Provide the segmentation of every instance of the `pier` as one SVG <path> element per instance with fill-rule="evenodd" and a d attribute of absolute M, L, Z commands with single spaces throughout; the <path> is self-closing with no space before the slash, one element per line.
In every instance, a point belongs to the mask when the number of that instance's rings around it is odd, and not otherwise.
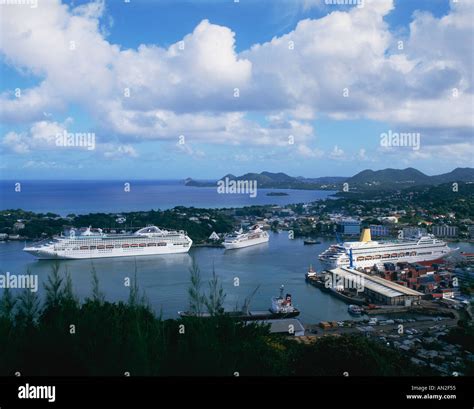
<path fill-rule="evenodd" d="M 315 276 L 307 276 L 307 281 L 311 284 L 341 299 L 350 304 L 362 305 L 372 303 L 381 305 L 400 306 L 408 307 L 417 304 L 421 301 L 423 294 L 419 292 L 393 282 L 374 276 L 366 274 L 352 268 L 344 267 L 340 267 L 331 270 L 327 270 L 323 273 Z"/>

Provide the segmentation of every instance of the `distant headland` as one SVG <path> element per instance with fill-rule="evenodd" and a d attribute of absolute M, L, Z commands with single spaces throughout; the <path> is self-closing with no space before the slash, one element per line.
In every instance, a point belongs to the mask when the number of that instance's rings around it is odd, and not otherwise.
<path fill-rule="evenodd" d="M 351 191 L 388 190 L 397 190 L 417 186 L 436 186 L 444 183 L 465 182 L 474 182 L 474 168 L 457 168 L 450 172 L 433 176 L 429 176 L 414 168 L 398 169 L 390 168 L 376 171 L 368 169 L 362 171 L 351 177 L 331 176 L 312 178 L 300 177 L 293 177 L 281 172 L 277 173 L 268 172 L 254 173 L 249 173 L 239 176 L 228 174 L 224 176 L 219 180 L 228 179 L 238 181 L 256 181 L 259 188 L 278 189 L 323 190 L 343 190 L 346 185 Z M 188 177 L 184 182 L 185 186 L 202 187 L 215 187 L 218 181 L 199 181 Z"/>

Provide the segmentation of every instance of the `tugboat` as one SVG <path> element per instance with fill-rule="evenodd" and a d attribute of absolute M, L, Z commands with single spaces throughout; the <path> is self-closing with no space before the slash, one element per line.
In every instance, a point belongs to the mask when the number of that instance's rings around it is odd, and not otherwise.
<path fill-rule="evenodd" d="M 292 304 L 292 299 L 291 294 L 286 294 L 285 298 L 283 298 L 284 287 L 283 284 L 280 288 L 280 296 L 272 298 L 272 305 L 270 311 L 272 315 L 271 319 L 278 318 L 290 318 L 298 316 L 300 314 L 299 310 L 295 308 Z"/>
<path fill-rule="evenodd" d="M 355 315 L 361 315 L 363 313 L 363 309 L 360 307 L 356 305 L 349 305 L 348 310 L 349 313 Z"/>
<path fill-rule="evenodd" d="M 317 278 L 318 276 L 318 274 L 313 268 L 311 264 L 310 266 L 307 273 L 305 274 L 305 278 L 308 279 L 313 278 Z"/>
<path fill-rule="evenodd" d="M 272 297 L 271 302 L 271 308 L 265 311 L 223 311 L 221 314 L 240 321 L 250 321 L 263 320 L 276 319 L 293 318 L 299 315 L 300 311 L 292 305 L 292 295 L 287 293 L 285 297 L 283 297 L 284 286 L 282 285 L 280 289 L 280 295 L 277 297 Z M 182 317 L 193 317 L 208 318 L 212 316 L 209 312 L 203 312 L 198 314 L 185 311 L 181 311 L 177 313 Z"/>

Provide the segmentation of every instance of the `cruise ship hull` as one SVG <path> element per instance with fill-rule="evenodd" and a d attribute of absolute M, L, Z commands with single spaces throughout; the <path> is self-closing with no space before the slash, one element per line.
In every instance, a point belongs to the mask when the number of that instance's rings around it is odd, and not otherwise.
<path fill-rule="evenodd" d="M 99 258 L 122 257 L 150 256 L 168 254 L 185 253 L 189 251 L 190 246 L 185 247 L 181 246 L 165 246 L 158 248 L 146 248 L 118 249 L 107 249 L 83 251 L 84 252 L 76 251 L 61 251 L 33 249 L 24 248 L 24 251 L 40 259 L 88 259 Z"/>
<path fill-rule="evenodd" d="M 359 268 L 373 267 L 374 265 L 386 263 L 396 263 L 400 262 L 415 263 L 440 259 L 446 256 L 456 249 L 446 247 L 439 251 L 435 251 L 430 255 L 422 255 L 397 257 L 383 258 L 374 258 L 379 255 L 375 255 L 372 260 L 357 260 L 357 253 L 354 252 L 353 257 L 353 263 L 354 267 Z M 341 258 L 330 260 L 320 258 L 321 265 L 326 269 L 332 269 L 338 267 L 350 267 L 350 262 L 345 256 L 342 260 Z"/>
<path fill-rule="evenodd" d="M 358 242 L 348 242 L 341 244 L 331 246 L 318 257 L 324 268 L 328 269 L 351 266 L 357 268 L 362 268 L 371 267 L 385 263 L 396 263 L 400 262 L 415 263 L 436 260 L 444 257 L 456 250 L 449 247 L 446 242 L 438 239 L 431 235 L 420 236 L 415 239 L 380 242 L 371 240 L 370 229 L 364 229 Z"/>
<path fill-rule="evenodd" d="M 224 246 L 226 250 L 238 249 L 256 245 L 268 242 L 269 241 L 269 237 L 268 236 L 260 237 L 259 238 L 241 241 L 228 243 L 229 242 L 224 242 Z"/>
<path fill-rule="evenodd" d="M 101 229 L 97 229 L 97 232 L 93 232 L 90 227 L 78 237 L 73 229 L 68 236 L 56 236 L 52 240 L 35 243 L 22 249 L 40 259 L 87 259 L 121 257 L 151 256 L 156 255 L 183 253 L 188 252 L 192 244 L 192 240 L 182 231 L 172 231 L 162 230 L 155 226 L 147 226 L 132 234 L 117 234 L 109 235 L 103 234 Z"/>

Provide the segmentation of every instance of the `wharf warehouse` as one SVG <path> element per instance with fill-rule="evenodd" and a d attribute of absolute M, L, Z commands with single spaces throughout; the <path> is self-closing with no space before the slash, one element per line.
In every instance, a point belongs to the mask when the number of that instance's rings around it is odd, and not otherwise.
<path fill-rule="evenodd" d="M 371 276 L 348 267 L 341 267 L 331 270 L 327 270 L 325 274 L 331 274 L 333 283 L 340 281 L 348 283 L 358 283 L 359 290 L 365 296 L 368 301 L 375 304 L 396 305 L 409 306 L 420 301 L 424 294 L 404 286 L 376 276 Z"/>

